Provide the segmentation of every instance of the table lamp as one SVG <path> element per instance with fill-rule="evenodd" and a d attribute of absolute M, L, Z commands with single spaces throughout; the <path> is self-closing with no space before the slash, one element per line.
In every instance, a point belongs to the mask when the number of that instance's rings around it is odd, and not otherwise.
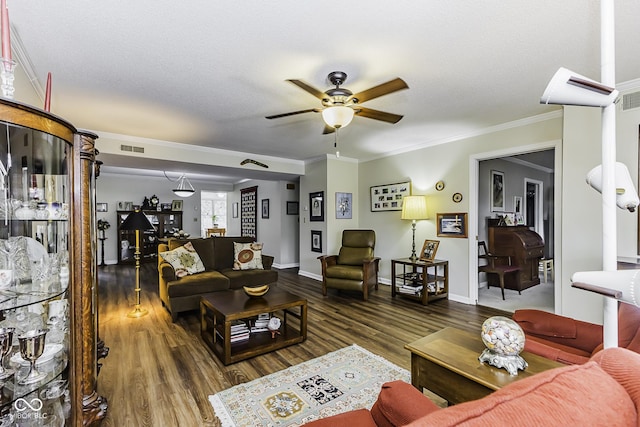
<path fill-rule="evenodd" d="M 415 248 L 415 239 L 416 221 L 421 220 L 428 219 L 427 211 L 426 196 L 405 196 L 403 199 L 401 219 L 406 220 L 412 220 L 412 231 L 413 235 L 412 246 L 412 253 L 410 257 L 411 261 L 414 262 L 418 259 Z"/>
<path fill-rule="evenodd" d="M 136 234 L 136 242 L 134 258 L 135 258 L 136 278 L 136 286 L 135 290 L 136 294 L 136 303 L 133 311 L 126 316 L 136 318 L 147 315 L 148 311 L 140 306 L 140 294 L 141 290 L 140 285 L 140 231 L 149 230 L 156 230 L 142 211 L 136 210 L 128 215 L 121 226 L 121 230 L 135 230 Z"/>

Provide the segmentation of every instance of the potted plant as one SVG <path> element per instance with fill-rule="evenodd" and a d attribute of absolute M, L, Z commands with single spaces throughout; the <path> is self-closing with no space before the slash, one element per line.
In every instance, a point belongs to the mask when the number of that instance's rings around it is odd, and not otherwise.
<path fill-rule="evenodd" d="M 218 228 L 219 223 L 216 223 L 217 217 L 217 215 L 213 214 L 215 215 L 212 215 L 213 228 Z"/>
<path fill-rule="evenodd" d="M 110 228 L 110 225 L 108 221 L 104 219 L 98 219 L 97 223 L 97 227 L 101 234 L 101 238 L 105 239 L 105 231 Z"/>

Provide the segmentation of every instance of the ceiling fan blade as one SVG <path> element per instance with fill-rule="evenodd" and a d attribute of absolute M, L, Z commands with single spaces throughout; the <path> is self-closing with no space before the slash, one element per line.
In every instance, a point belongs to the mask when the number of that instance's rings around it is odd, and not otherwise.
<path fill-rule="evenodd" d="M 306 91 L 315 97 L 321 100 L 327 98 L 327 95 L 323 92 L 315 88 L 300 80 L 290 79 L 285 80 L 294 84 L 302 89 Z"/>
<path fill-rule="evenodd" d="M 335 128 L 334 128 L 330 126 L 325 124 L 323 132 L 323 135 L 330 134 L 335 132 Z"/>
<path fill-rule="evenodd" d="M 402 119 L 404 115 L 399 115 L 395 114 L 372 109 L 360 106 L 356 106 L 358 107 L 354 107 L 355 114 L 359 116 L 377 120 L 384 121 L 390 123 L 396 123 Z"/>
<path fill-rule="evenodd" d="M 320 109 L 316 108 L 312 109 L 302 110 L 292 112 L 274 115 L 264 117 L 267 119 L 273 119 L 285 117 L 304 113 L 313 112 L 317 112 L 321 111 Z"/>
<path fill-rule="evenodd" d="M 368 89 L 358 93 L 354 94 L 351 98 L 355 98 L 359 104 L 369 100 L 397 91 L 408 88 L 408 85 L 401 78 L 397 78 L 390 81 Z"/>

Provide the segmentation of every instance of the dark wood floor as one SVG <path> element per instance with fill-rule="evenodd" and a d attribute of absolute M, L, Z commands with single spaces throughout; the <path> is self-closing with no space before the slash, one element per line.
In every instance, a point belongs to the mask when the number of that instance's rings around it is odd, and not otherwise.
<path fill-rule="evenodd" d="M 208 399 L 209 395 L 355 343 L 406 369 L 410 369 L 410 355 L 403 345 L 448 326 L 479 332 L 483 321 L 489 316 L 506 314 L 492 309 L 442 300 L 426 306 L 401 297 L 391 299 L 389 287 L 382 285 L 365 303 L 357 294 L 329 291 L 327 298 L 321 295 L 320 282 L 297 275 L 297 270 L 279 270 L 279 287 L 308 298 L 308 339 L 303 343 L 225 367 L 200 339 L 198 312 L 183 313 L 174 324 L 159 301 L 157 272 L 155 264 L 144 264 L 141 269 L 142 305 L 149 310 L 149 315 L 136 320 L 126 316 L 134 304 L 135 269 L 131 266 L 108 266 L 99 268 L 99 335 L 110 349 L 108 357 L 104 360 L 98 379 L 98 392 L 109 401 L 109 412 L 102 426 L 219 426 Z"/>

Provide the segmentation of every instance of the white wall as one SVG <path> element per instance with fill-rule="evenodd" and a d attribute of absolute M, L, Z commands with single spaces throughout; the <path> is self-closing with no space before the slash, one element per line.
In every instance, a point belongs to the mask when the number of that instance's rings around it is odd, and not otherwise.
<path fill-rule="evenodd" d="M 311 252 L 311 230 L 318 230 L 322 232 L 323 248 L 323 252 L 325 252 L 327 231 L 327 199 L 328 195 L 327 184 L 327 179 L 328 159 L 323 159 L 306 165 L 305 175 L 300 178 L 300 212 L 299 239 L 300 243 L 299 270 L 299 274 L 308 276 L 316 279 L 321 278 L 321 265 L 317 258 L 321 253 Z M 323 190 L 325 199 L 324 207 L 325 221 L 321 222 L 316 221 L 312 222 L 310 220 L 309 193 L 317 192 Z"/>

